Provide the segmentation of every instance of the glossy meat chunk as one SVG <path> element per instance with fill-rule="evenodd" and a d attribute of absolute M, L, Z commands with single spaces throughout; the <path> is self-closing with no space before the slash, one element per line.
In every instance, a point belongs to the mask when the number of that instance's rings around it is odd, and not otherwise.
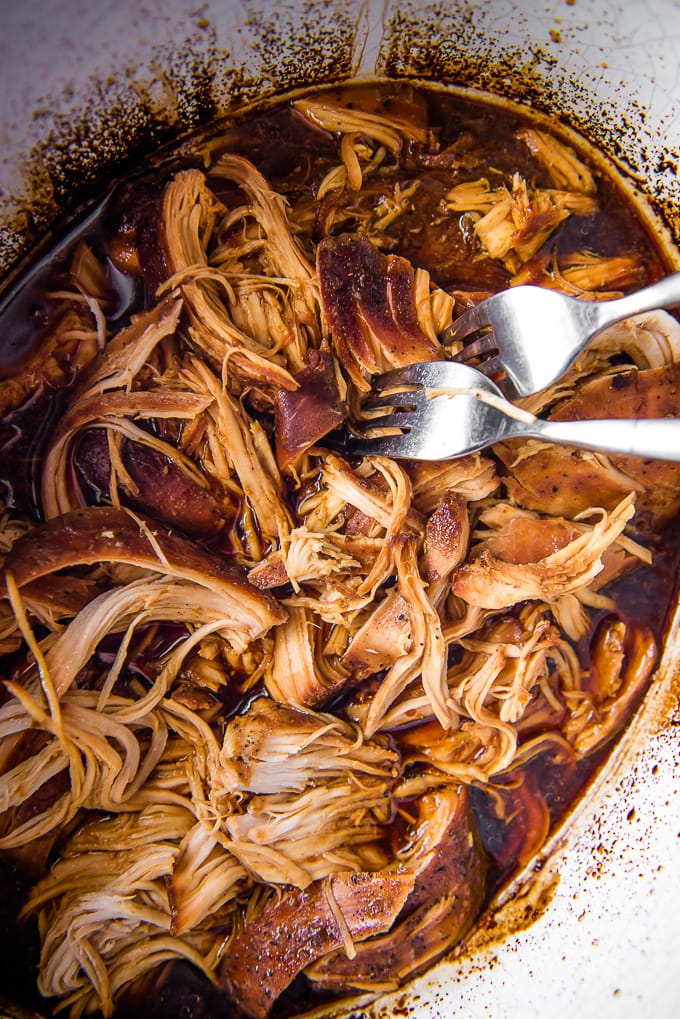
<path fill-rule="evenodd" d="M 610 511 L 631 488 L 636 492 L 635 526 L 639 531 L 654 532 L 675 516 L 680 508 L 680 466 L 674 463 L 614 455 L 607 457 L 550 445 L 535 446 L 526 457 L 516 443 L 498 448 L 510 474 L 505 484 L 512 498 L 525 508 L 572 517 L 592 506 L 600 506 Z M 577 394 L 558 403 L 548 415 L 553 420 L 575 420 L 597 418 L 680 417 L 680 363 L 642 371 L 630 368 L 584 383 Z"/>

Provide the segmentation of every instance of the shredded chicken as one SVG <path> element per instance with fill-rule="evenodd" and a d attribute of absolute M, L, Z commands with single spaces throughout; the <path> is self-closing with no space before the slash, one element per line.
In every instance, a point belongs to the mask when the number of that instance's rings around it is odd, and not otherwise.
<path fill-rule="evenodd" d="M 521 265 L 531 259 L 560 224 L 571 215 L 590 216 L 597 210 L 596 200 L 583 193 L 582 187 L 577 192 L 548 189 L 530 189 L 521 174 L 515 174 L 510 189 L 504 185 L 491 191 L 486 179 L 455 186 L 446 196 L 448 207 L 455 212 L 475 211 L 484 214 L 474 223 L 474 230 L 482 245 L 491 258 L 504 260 L 510 271 L 516 273 Z"/>
<path fill-rule="evenodd" d="M 480 905 L 484 886 L 484 866 L 476 849 L 477 835 L 469 815 L 468 794 L 463 786 L 437 792 L 421 797 L 414 841 L 400 848 L 398 856 L 399 864 L 414 875 L 414 887 L 397 922 L 388 933 L 362 941 L 356 946 L 356 955 L 329 954 L 311 967 L 309 973 L 311 979 L 323 986 L 351 986 L 370 989 L 377 983 L 385 990 L 397 987 L 400 981 L 423 970 L 428 963 L 461 938 L 471 923 Z"/>
<path fill-rule="evenodd" d="M 178 174 L 173 182 L 166 187 L 162 211 L 162 224 L 165 253 L 171 273 L 167 288 L 178 286 L 188 307 L 191 322 L 190 335 L 193 342 L 218 368 L 224 367 L 245 382 L 258 382 L 264 387 L 295 388 L 295 383 L 277 351 L 290 333 L 282 321 L 283 334 L 272 343 L 271 335 L 266 331 L 264 341 L 240 328 L 233 318 L 228 297 L 233 292 L 228 275 L 208 265 L 206 246 L 216 227 L 219 215 L 226 212 L 207 185 L 204 174 L 197 170 L 189 170 Z"/>
<path fill-rule="evenodd" d="M 187 959 L 209 975 L 210 971 L 211 935 L 195 931 L 190 937 L 178 938 L 172 934 L 171 905 L 165 881 L 173 874 L 180 849 L 191 827 L 191 814 L 182 807 L 151 807 L 135 815 L 124 814 L 83 827 L 66 845 L 58 865 L 34 889 L 25 911 L 30 914 L 38 910 L 51 921 L 42 945 L 40 989 L 44 995 L 63 997 L 78 1016 L 99 1007 L 105 1017 L 112 1017 L 120 991 L 141 974 L 170 959 Z"/>
<path fill-rule="evenodd" d="M 362 135 L 378 142 L 395 155 L 399 153 L 405 141 L 410 140 L 425 142 L 427 138 L 427 130 L 421 125 L 395 115 L 390 116 L 372 114 L 356 109 L 349 109 L 345 105 L 303 98 L 295 103 L 295 109 L 305 117 L 329 131 L 352 135 Z"/>
<path fill-rule="evenodd" d="M 391 790 L 397 775 L 398 756 L 385 740 L 364 740 L 359 729 L 328 715 L 319 715 L 306 710 L 288 708 L 267 699 L 257 700 L 248 714 L 233 721 L 226 729 L 216 771 L 209 777 L 212 814 L 221 820 L 225 834 L 224 845 L 253 873 L 266 882 L 303 888 L 342 869 L 371 870 L 382 857 L 374 846 L 382 824 L 389 822 L 393 809 Z"/>
<path fill-rule="evenodd" d="M 547 169 L 556 187 L 573 192 L 582 192 L 586 194 L 596 194 L 597 184 L 592 173 L 572 148 L 545 131 L 534 128 L 526 128 L 517 132 L 517 137 L 527 145 L 533 154 Z"/>
<path fill-rule="evenodd" d="M 132 1009 L 188 963 L 228 1013 L 264 1019 L 293 981 L 327 996 L 358 992 L 364 1001 L 420 973 L 464 938 L 495 886 L 539 851 L 584 773 L 626 725 L 654 674 L 658 636 L 623 603 L 615 581 L 652 563 L 680 509 L 678 465 L 595 454 L 519 439 L 449 462 L 403 464 L 387 457 L 345 457 L 336 433 L 348 419 L 371 415 L 364 401 L 378 372 L 444 356 L 439 338 L 455 316 L 503 288 L 529 282 L 602 301 L 660 276 L 660 265 L 636 227 L 628 250 L 597 243 L 615 215 L 618 238 L 625 211 L 580 154 L 547 130 L 495 120 L 499 148 L 490 153 L 477 110 L 464 104 L 452 119 L 424 89 L 383 87 L 298 96 L 286 109 L 222 125 L 216 137 L 184 146 L 181 163 L 128 182 L 97 243 L 82 239 L 49 279 L 43 340 L 0 386 L 0 655 L 0 854 L 31 881 L 21 920 L 34 924 L 40 946 L 38 988 L 74 1019 Z M 680 416 L 680 326 L 673 315 L 657 311 L 604 330 L 556 385 L 521 402 L 522 410 L 555 418 Z"/>
<path fill-rule="evenodd" d="M 555 518 L 541 520 L 534 514 L 501 504 L 480 514 L 480 523 L 490 528 L 489 536 L 480 531 L 481 542 L 473 544 L 470 560 L 455 572 L 452 583 L 453 592 L 471 604 L 486 608 L 501 609 L 527 599 L 557 600 L 561 597 L 586 589 L 603 568 L 602 555 L 619 536 L 634 513 L 634 500 L 632 494 L 625 497 L 610 513 L 596 508 L 584 511 L 581 517 L 594 517 L 596 522 L 592 524 Z"/>

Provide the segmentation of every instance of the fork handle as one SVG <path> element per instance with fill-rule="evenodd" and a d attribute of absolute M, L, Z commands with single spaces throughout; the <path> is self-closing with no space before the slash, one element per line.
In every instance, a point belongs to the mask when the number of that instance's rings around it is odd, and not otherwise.
<path fill-rule="evenodd" d="M 547 421 L 539 419 L 531 425 L 518 425 L 517 434 L 540 438 L 550 442 L 596 451 L 629 455 L 649 459 L 680 462 L 680 419 L 672 418 L 651 419 L 596 419 L 573 421 Z"/>
<path fill-rule="evenodd" d="M 631 316 L 658 309 L 680 304 L 680 272 L 676 272 L 653 284 L 626 296 L 614 300 L 597 302 L 591 305 L 597 331 Z"/>

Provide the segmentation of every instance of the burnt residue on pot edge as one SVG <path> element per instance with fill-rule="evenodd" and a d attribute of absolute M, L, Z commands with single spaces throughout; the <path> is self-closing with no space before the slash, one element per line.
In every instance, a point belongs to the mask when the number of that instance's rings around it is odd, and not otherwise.
<path fill-rule="evenodd" d="M 645 106 L 636 98 L 630 98 L 630 90 L 623 80 L 616 84 L 610 97 L 599 105 L 592 103 L 597 74 L 579 78 L 564 67 L 562 29 L 553 26 L 546 34 L 545 45 L 508 43 L 503 27 L 498 35 L 480 36 L 477 12 L 472 4 L 461 7 L 406 1 L 392 17 L 384 33 L 377 68 L 386 77 L 427 79 L 441 83 L 470 86 L 523 103 L 569 124 L 619 165 L 624 172 L 643 186 L 656 211 L 668 224 L 676 239 L 680 236 L 680 150 L 647 126 Z M 650 178 L 664 173 L 670 177 L 669 193 L 663 196 L 650 192 Z M 600 20 L 588 28 L 594 38 L 608 27 L 604 11 Z M 526 27 L 526 39 L 533 37 L 528 16 L 517 11 L 518 28 Z"/>
<path fill-rule="evenodd" d="M 34 122 L 45 124 L 45 134 L 29 155 L 24 175 L 29 184 L 26 198 L 8 223 L 0 224 L 0 276 L 5 276 L 50 227 L 57 226 L 67 210 L 98 197 L 103 183 L 123 174 L 141 158 L 222 115 L 306 85 L 313 86 L 354 77 L 360 68 L 368 30 L 365 10 L 335 2 L 324 5 L 324 16 L 320 19 L 317 5 L 308 0 L 291 11 L 284 3 L 273 11 L 252 3 L 245 4 L 243 25 L 236 32 L 248 31 L 242 55 L 236 56 L 222 44 L 214 22 L 198 13 L 190 22 L 185 39 L 176 39 L 171 46 L 156 46 L 145 74 L 129 64 L 103 82 L 94 80 L 79 113 L 59 114 L 60 100 L 31 112 Z M 619 163 L 636 180 L 646 171 L 673 176 L 680 154 L 646 127 L 644 106 L 620 85 L 593 116 L 592 83 L 572 76 L 561 62 L 562 31 L 553 28 L 542 46 L 511 43 L 501 34 L 479 33 L 479 14 L 472 5 L 427 5 L 410 1 L 388 14 L 383 25 L 375 71 L 380 78 L 413 78 L 479 88 L 534 107 L 568 122 Z M 676 237 L 680 234 L 680 182 L 675 193 L 650 197 Z"/>
<path fill-rule="evenodd" d="M 323 22 L 312 14 L 313 4 L 302 5 L 302 23 L 287 18 L 285 8 L 265 12 L 252 5 L 245 5 L 253 64 L 258 73 L 250 73 L 245 62 L 220 45 L 215 27 L 208 17 L 197 17 L 190 35 L 166 48 L 159 46 L 150 61 L 151 77 L 129 66 L 102 82 L 94 80 L 78 113 L 59 114 L 43 105 L 31 112 L 35 123 L 46 122 L 45 135 L 29 154 L 25 168 L 26 198 L 7 224 L 0 221 L 0 279 L 16 269 L 23 257 L 51 230 L 58 236 L 66 214 L 70 217 L 99 197 L 105 185 L 125 175 L 144 158 L 158 161 L 162 147 L 230 112 L 310 84 L 323 84 L 350 77 L 356 64 L 358 28 L 352 11 L 342 3 L 327 3 Z"/>

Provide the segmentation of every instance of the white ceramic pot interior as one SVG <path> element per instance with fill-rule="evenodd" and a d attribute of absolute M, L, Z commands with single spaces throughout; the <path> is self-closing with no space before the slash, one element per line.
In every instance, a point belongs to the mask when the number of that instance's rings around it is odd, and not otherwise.
<path fill-rule="evenodd" d="M 4 7 L 0 51 L 3 85 L 0 95 L 0 271 L 7 272 L 72 200 L 93 194 L 126 152 L 200 126 L 206 118 L 287 90 L 345 78 L 412 77 L 487 89 L 557 116 L 614 156 L 627 179 L 645 194 L 667 240 L 680 237 L 680 98 L 677 87 L 680 11 L 676 0 L 475 0 L 449 0 L 446 4 L 360 0 L 235 2 L 212 0 L 193 5 L 183 0 L 118 1 L 28 0 Z M 680 941 L 680 863 L 677 849 L 680 814 L 677 773 L 680 754 L 672 728 L 677 716 L 675 650 L 670 639 L 658 678 L 628 733 L 576 814 L 479 927 L 459 959 L 441 963 L 412 987 L 375 1007 L 376 1015 L 513 1019 L 536 1016 L 638 1017 L 651 1008 L 658 1019 L 677 1015 L 680 1003 L 676 948 Z"/>

